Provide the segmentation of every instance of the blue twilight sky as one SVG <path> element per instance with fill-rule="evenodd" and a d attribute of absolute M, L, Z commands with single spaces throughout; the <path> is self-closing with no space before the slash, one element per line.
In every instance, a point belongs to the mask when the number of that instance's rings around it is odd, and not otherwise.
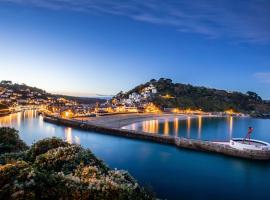
<path fill-rule="evenodd" d="M 171 78 L 174 82 L 187 83 L 197 85 L 245 92 L 249 90 L 255 91 L 265 99 L 270 99 L 270 0 L 264 0 L 163 0 L 0 0 L 0 80 L 5 79 L 40 87 L 50 92 L 87 96 L 94 94 L 114 94 L 121 90 L 125 91 L 143 82 L 160 77 Z"/>

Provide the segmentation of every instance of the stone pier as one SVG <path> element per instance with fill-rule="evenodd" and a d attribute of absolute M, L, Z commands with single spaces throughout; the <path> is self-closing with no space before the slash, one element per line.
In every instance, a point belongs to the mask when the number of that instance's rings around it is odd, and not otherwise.
<path fill-rule="evenodd" d="M 270 160 L 270 151 L 246 150 L 238 150 L 233 148 L 226 144 L 214 143 L 216 142 L 198 140 L 182 138 L 148 133 L 118 128 L 113 128 L 104 126 L 96 125 L 72 119 L 65 119 L 52 116 L 44 116 L 44 121 L 56 124 L 67 126 L 84 130 L 87 130 L 105 134 L 123 137 L 129 138 L 149 141 L 163 144 L 177 146 L 175 147 L 189 149 L 199 151 L 209 152 L 222 154 L 224 155 L 242 158 L 254 160 Z"/>

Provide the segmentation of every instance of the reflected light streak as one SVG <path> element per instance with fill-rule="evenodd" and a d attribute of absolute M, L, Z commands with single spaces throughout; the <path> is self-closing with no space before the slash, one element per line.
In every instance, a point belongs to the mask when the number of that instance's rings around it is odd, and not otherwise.
<path fill-rule="evenodd" d="M 174 130 L 175 136 L 178 136 L 179 128 L 179 122 L 178 118 L 175 118 L 174 121 Z"/>
<path fill-rule="evenodd" d="M 190 134 L 191 124 L 191 119 L 189 116 L 187 119 L 187 138 L 190 138 Z"/>
<path fill-rule="evenodd" d="M 21 113 L 18 113 L 17 118 L 17 126 L 20 127 L 21 123 Z"/>
<path fill-rule="evenodd" d="M 12 126 L 13 128 L 14 124 L 15 124 L 19 126 L 21 122 L 21 117 L 17 115 L 21 113 L 17 113 L 15 114 L 10 114 L 9 116 L 5 116 L 0 118 L 0 125 L 3 126 Z"/>
<path fill-rule="evenodd" d="M 202 116 L 198 116 L 198 139 L 201 139 L 202 123 Z"/>
<path fill-rule="evenodd" d="M 166 118 L 164 125 L 164 134 L 167 135 L 169 134 L 169 123 L 167 119 Z"/>
<path fill-rule="evenodd" d="M 69 128 L 65 128 L 65 137 L 67 142 L 71 144 L 72 144 L 73 140 L 72 139 L 72 128 L 68 127 Z"/>
<path fill-rule="evenodd" d="M 156 133 L 158 133 L 158 120 L 152 120 L 148 121 L 144 121 L 142 126 L 143 128 L 143 132 Z M 133 130 L 136 130 L 136 127 L 134 127 L 135 129 Z"/>
<path fill-rule="evenodd" d="M 228 117 L 229 131 L 229 138 L 231 139 L 232 138 L 233 128 L 233 117 L 231 116 L 229 117 Z"/>
<path fill-rule="evenodd" d="M 43 121 L 43 117 L 40 115 L 38 119 L 38 121 L 39 127 L 43 127 L 44 122 Z"/>
<path fill-rule="evenodd" d="M 159 131 L 159 121 L 157 120 L 155 120 L 155 126 L 156 128 L 155 133 L 158 133 Z"/>
<path fill-rule="evenodd" d="M 148 129 L 150 133 L 153 133 L 154 131 L 154 123 L 153 125 L 154 121 L 152 120 L 149 121 L 149 125 Z"/>

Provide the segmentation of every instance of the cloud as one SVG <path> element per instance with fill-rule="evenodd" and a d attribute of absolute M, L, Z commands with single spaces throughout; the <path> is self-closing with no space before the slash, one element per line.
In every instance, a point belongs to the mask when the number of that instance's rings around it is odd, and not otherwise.
<path fill-rule="evenodd" d="M 233 38 L 242 41 L 246 41 L 255 43 L 270 44 L 270 0 L 247 0 L 243 1 L 227 0 L 199 0 L 195 1 L 179 0 L 98 0 L 0 0 L 0 2 L 5 2 L 42 7 L 55 10 L 62 9 L 93 13 L 99 13 L 117 15 L 128 17 L 134 20 L 150 23 L 174 27 L 177 31 L 189 33 L 195 33 L 204 35 L 213 38 Z"/>
<path fill-rule="evenodd" d="M 259 72 L 254 74 L 255 78 L 257 78 L 260 82 L 265 83 L 266 83 L 270 84 L 270 72 Z"/>

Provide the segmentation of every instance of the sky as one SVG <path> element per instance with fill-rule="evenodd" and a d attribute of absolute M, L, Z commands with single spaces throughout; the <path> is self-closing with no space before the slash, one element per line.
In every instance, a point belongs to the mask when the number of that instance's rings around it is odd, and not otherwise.
<path fill-rule="evenodd" d="M 158 79 L 162 77 L 169 78 L 176 82 L 229 90 L 245 92 L 250 90 L 256 92 L 265 99 L 270 99 L 270 0 L 197 0 L 193 1 L 185 0 L 59 0 L 0 0 L 0 80 L 7 80 L 39 87 L 53 93 L 60 93 L 79 96 L 91 96 L 97 94 L 112 95 L 122 90 L 126 91 L 153 78 Z"/>

